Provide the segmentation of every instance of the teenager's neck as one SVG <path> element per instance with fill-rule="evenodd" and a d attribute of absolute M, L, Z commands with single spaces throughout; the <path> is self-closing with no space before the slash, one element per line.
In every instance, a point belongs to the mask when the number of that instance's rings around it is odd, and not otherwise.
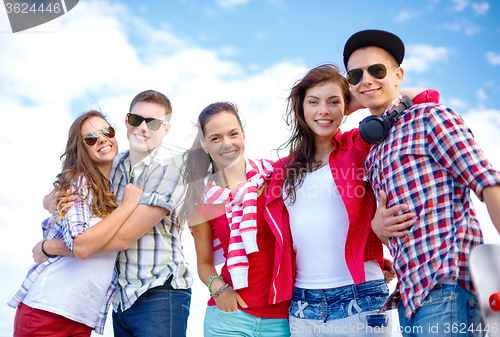
<path fill-rule="evenodd" d="M 234 166 L 228 167 L 218 172 L 219 178 L 220 184 L 221 182 L 222 187 L 228 188 L 233 190 L 237 188 L 237 184 L 242 181 L 247 181 L 246 174 L 246 163 L 242 157 L 241 160 L 236 164 Z"/>
<path fill-rule="evenodd" d="M 316 146 L 314 158 L 317 161 L 321 161 L 321 165 L 320 167 L 327 165 L 329 161 L 328 161 L 330 153 L 334 150 L 335 146 L 335 144 L 332 140 L 331 138 L 316 138 L 315 141 L 315 148 Z"/>
<path fill-rule="evenodd" d="M 132 150 L 131 149 L 129 153 L 131 164 L 131 169 L 138 163 L 140 162 L 149 155 L 150 155 L 153 153 L 154 149 L 148 152 L 137 152 Z"/>
<path fill-rule="evenodd" d="M 395 96 L 388 102 L 386 106 L 379 107 L 375 108 L 369 108 L 370 112 L 373 116 L 380 116 L 386 111 L 390 104 L 400 96 L 400 92 L 398 91 L 396 96 Z"/>

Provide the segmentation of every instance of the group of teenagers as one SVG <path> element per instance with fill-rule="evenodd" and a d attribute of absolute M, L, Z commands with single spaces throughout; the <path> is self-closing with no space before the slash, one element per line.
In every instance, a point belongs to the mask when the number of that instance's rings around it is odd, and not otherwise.
<path fill-rule="evenodd" d="M 185 223 L 190 227 L 196 250 L 198 275 L 210 294 L 204 322 L 204 336 L 392 336 L 390 309 L 397 309 L 402 336 L 436 336 L 428 327 L 439 325 L 439 336 L 482 336 L 486 332 L 468 266 L 469 252 L 483 240 L 470 195 L 471 190 L 486 203 L 493 224 L 500 233 L 500 175 L 487 160 L 460 116 L 439 103 L 439 94 L 436 90 L 402 89 L 404 45 L 399 37 L 383 30 L 363 30 L 351 36 L 344 47 L 343 59 L 347 75 L 331 64 L 318 65 L 294 84 L 287 100 L 286 121 L 292 131 L 283 148 L 289 148 L 289 155 L 275 162 L 265 159 L 253 160 L 245 157 L 245 133 L 235 103 L 217 102 L 209 105 L 198 115 L 198 132 L 191 148 L 182 156 L 182 163 L 167 155 L 160 143 L 169 131 L 172 108 L 167 96 L 152 90 L 141 92 L 132 101 L 125 121 L 131 149 L 119 154 L 114 130 L 102 113 L 93 110 L 80 115 L 71 126 L 62 160 L 64 164 L 51 192 L 44 198 L 44 207 L 54 214 L 42 223 L 43 239 L 33 249 L 35 263 L 18 291 L 8 304 L 17 309 L 14 324 L 14 336 L 90 336 L 92 330 L 102 335 L 108 310 L 111 304 L 114 336 L 185 336 L 190 307 L 192 278 L 182 250 L 180 234 Z M 360 127 L 343 133 L 339 128 L 347 115 L 362 107 L 368 108 L 372 115 L 361 122 Z M 468 329 L 457 335 L 451 324 L 465 324 Z M 390 296 L 387 284 L 395 275 L 397 287 Z M 383 243 L 388 247 L 393 261 L 384 259 Z"/>

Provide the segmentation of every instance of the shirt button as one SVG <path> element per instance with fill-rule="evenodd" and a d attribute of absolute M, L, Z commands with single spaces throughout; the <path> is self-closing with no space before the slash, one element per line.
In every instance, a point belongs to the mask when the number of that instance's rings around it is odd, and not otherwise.
<path fill-rule="evenodd" d="M 321 308 L 324 308 L 325 307 L 325 303 L 323 302 L 321 302 L 320 305 Z"/>
<path fill-rule="evenodd" d="M 319 316 L 322 318 L 324 316 L 324 312 L 321 312 Z"/>

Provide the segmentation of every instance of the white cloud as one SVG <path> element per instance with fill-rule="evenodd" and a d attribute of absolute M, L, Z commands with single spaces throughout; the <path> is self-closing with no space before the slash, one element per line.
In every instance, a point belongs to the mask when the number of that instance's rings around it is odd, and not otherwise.
<path fill-rule="evenodd" d="M 478 26 L 474 25 L 470 20 L 464 18 L 460 18 L 455 21 L 456 22 L 450 23 L 443 23 L 442 26 L 444 29 L 455 32 L 464 32 L 467 36 L 471 36 L 479 32 L 482 29 Z"/>
<path fill-rule="evenodd" d="M 252 0 L 217 0 L 217 3 L 220 7 L 225 8 L 234 8 L 238 6 L 245 5 L 251 1 Z"/>
<path fill-rule="evenodd" d="M 406 56 L 403 62 L 402 66 L 406 71 L 410 71 L 418 73 L 424 72 L 436 65 L 447 60 L 449 55 L 454 51 L 450 48 L 444 47 L 438 47 L 422 44 L 418 44 L 416 45 L 408 45 L 406 49 Z"/>
<path fill-rule="evenodd" d="M 500 129 L 500 110 L 494 109 L 475 108 L 469 110 L 462 116 L 467 124 L 471 129 L 478 144 L 480 146 L 486 157 L 491 163 L 494 169 L 500 170 L 500 149 L 498 146 L 498 133 Z M 484 203 L 480 202 L 478 198 L 473 193 L 473 201 L 477 216 L 483 232 L 485 243 L 491 243 L 500 244 L 500 237 L 497 231 L 493 225 L 488 212 Z M 478 96 L 484 96 L 480 92 Z"/>
<path fill-rule="evenodd" d="M 469 105 L 467 101 L 461 98 L 451 97 L 447 99 L 445 98 L 442 99 L 443 104 L 444 104 L 457 111 L 457 112 L 462 111 L 466 111 Z"/>
<path fill-rule="evenodd" d="M 485 1 L 481 2 L 475 2 L 471 3 L 470 1 L 464 0 L 454 0 L 452 1 L 454 5 L 452 9 L 452 11 L 457 12 L 461 12 L 463 11 L 470 5 L 476 15 L 477 16 L 486 15 L 490 8 L 490 4 L 489 3 Z"/>
<path fill-rule="evenodd" d="M 489 64 L 495 66 L 500 65 L 500 54 L 493 52 L 490 51 L 485 54 L 485 56 Z"/>
<path fill-rule="evenodd" d="M 466 111 L 468 112 L 462 115 L 467 124 L 471 129 L 478 143 L 488 158 L 492 163 L 494 168 L 500 171 L 500 147 L 498 147 L 498 131 L 500 128 L 500 110 L 496 109 L 487 109 L 476 108 Z"/>
<path fill-rule="evenodd" d="M 476 94 L 480 103 L 483 103 L 488 97 L 486 93 L 483 89 L 478 89 L 476 92 Z"/>
<path fill-rule="evenodd" d="M 240 54 L 240 51 L 236 48 L 229 45 L 228 45 L 221 47 L 218 51 L 219 55 L 224 56 L 235 56 Z"/>
<path fill-rule="evenodd" d="M 487 2 L 483 2 L 481 3 L 473 3 L 471 6 L 475 12 L 476 14 L 476 16 L 485 16 L 489 10 L 490 8 L 490 4 Z"/>
<path fill-rule="evenodd" d="M 399 13 L 395 18 L 394 20 L 396 23 L 405 22 L 412 19 L 417 18 L 419 17 L 419 13 L 417 11 L 413 10 L 406 9 L 402 9 Z"/>
<path fill-rule="evenodd" d="M 453 11 L 462 11 L 469 5 L 469 1 L 465 0 L 452 0 L 452 2 L 456 5 L 453 7 Z"/>

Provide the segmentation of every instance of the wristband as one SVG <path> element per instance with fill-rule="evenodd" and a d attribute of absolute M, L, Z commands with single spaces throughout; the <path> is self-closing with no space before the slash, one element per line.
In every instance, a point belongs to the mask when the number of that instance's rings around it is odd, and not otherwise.
<path fill-rule="evenodd" d="M 48 240 L 44 239 L 41 244 L 41 249 L 44 255 L 48 257 L 49 258 L 53 258 L 58 256 L 56 255 L 51 255 L 45 252 L 44 248 L 43 247 L 43 246 L 45 242 L 46 241 Z"/>
<path fill-rule="evenodd" d="M 220 288 L 220 289 L 216 291 L 216 293 L 211 296 L 214 298 L 215 298 L 220 295 L 220 294 L 226 290 L 229 285 L 229 284 L 226 283 L 225 285 Z"/>
<path fill-rule="evenodd" d="M 214 295 L 214 293 L 212 293 L 211 289 L 211 285 L 213 281 L 217 278 L 220 278 L 223 282 L 224 280 L 221 275 L 215 274 L 217 275 L 212 276 L 209 281 L 208 284 L 208 289 L 211 295 Z"/>

